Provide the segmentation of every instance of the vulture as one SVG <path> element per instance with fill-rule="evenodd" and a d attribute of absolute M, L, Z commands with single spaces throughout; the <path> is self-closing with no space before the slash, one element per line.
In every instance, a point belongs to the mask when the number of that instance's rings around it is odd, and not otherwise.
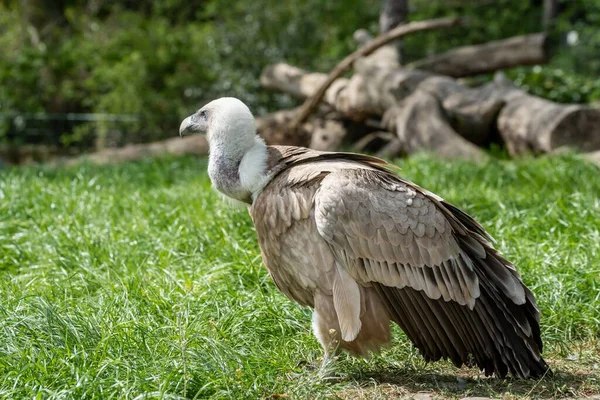
<path fill-rule="evenodd" d="M 226 196 L 246 204 L 254 224 L 264 263 L 278 289 L 291 299 L 313 309 L 312 330 L 325 351 L 324 360 L 341 348 L 355 356 L 369 356 L 389 344 L 391 321 L 400 327 L 427 361 L 447 359 L 458 367 L 475 365 L 487 375 L 533 378 L 544 376 L 550 370 L 541 355 L 540 316 L 533 294 L 523 283 L 515 267 L 495 250 L 485 229 L 472 218 L 440 197 L 397 175 L 391 165 L 380 159 L 367 155 L 337 152 L 323 152 L 294 146 L 269 146 L 257 135 L 254 117 L 248 107 L 237 98 L 225 97 L 210 102 L 181 123 L 180 135 L 193 132 L 206 132 L 209 148 L 208 173 L 213 186 Z"/>

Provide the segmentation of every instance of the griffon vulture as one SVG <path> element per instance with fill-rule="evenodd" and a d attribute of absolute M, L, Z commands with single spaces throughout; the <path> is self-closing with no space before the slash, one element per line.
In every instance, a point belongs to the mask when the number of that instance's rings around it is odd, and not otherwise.
<path fill-rule="evenodd" d="M 548 367 L 542 356 L 538 309 L 532 292 L 523 284 L 515 267 L 493 248 L 490 237 L 474 219 L 434 194 L 396 175 L 385 161 L 366 155 L 315 151 L 302 147 L 268 146 L 257 136 L 254 117 L 246 105 L 236 98 L 221 98 L 211 102 L 182 122 L 179 133 L 206 132 L 210 150 L 208 172 L 214 188 L 231 198 L 246 203 L 255 226 L 264 262 L 279 290 L 292 300 L 314 309 L 312 328 L 328 359 L 333 345 L 359 357 L 378 350 L 390 342 L 390 321 L 397 323 L 428 362 L 447 358 L 457 366 L 476 364 L 487 375 L 529 377 L 539 377 L 546 373 Z"/>

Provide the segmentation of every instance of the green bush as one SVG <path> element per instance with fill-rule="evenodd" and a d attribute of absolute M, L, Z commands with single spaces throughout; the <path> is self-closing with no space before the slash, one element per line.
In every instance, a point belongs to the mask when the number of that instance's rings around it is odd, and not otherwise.
<path fill-rule="evenodd" d="M 507 74 L 519 87 L 535 95 L 546 98 L 553 101 L 564 103 L 588 103 L 600 100 L 600 80 L 580 75 L 575 73 L 567 74 L 563 69 L 551 66 L 536 66 L 532 68 L 517 68 Z"/>

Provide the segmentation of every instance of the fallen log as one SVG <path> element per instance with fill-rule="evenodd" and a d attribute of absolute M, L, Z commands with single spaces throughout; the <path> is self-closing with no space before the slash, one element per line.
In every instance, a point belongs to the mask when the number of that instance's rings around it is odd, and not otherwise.
<path fill-rule="evenodd" d="M 514 37 L 506 39 L 488 42 L 480 45 L 464 46 L 408 64 L 407 68 L 426 70 L 430 72 L 455 78 L 466 77 L 493 72 L 513 67 L 548 63 L 551 55 L 551 45 L 547 35 L 543 33 L 537 33 L 528 35 Z"/>
<path fill-rule="evenodd" d="M 493 81 L 481 87 L 481 91 L 491 93 L 504 104 L 497 116 L 497 129 L 510 154 L 514 156 L 532 153 L 536 154 L 553 152 L 559 149 L 569 147 L 584 152 L 590 152 L 600 149 L 600 108 L 577 104 L 562 104 L 549 101 L 529 94 L 519 89 L 514 83 L 507 79 L 503 73 L 499 72 L 494 77 Z"/>
<path fill-rule="evenodd" d="M 498 129 L 511 155 L 519 155 L 529 153 L 547 153 L 563 147 L 571 147 L 583 152 L 589 152 L 600 149 L 600 109 L 595 108 L 584 105 L 571 105 L 554 103 L 525 93 L 516 89 L 504 97 L 506 105 L 502 109 L 498 118 Z"/>
<path fill-rule="evenodd" d="M 288 110 L 283 110 L 262 116 L 256 119 L 257 127 L 257 132 L 269 145 L 279 145 L 277 144 L 302 146 L 324 151 L 333 151 L 339 149 L 349 134 L 349 130 L 342 121 L 341 115 L 326 107 L 321 107 L 317 115 L 304 123 L 295 131 L 289 130 L 289 125 L 293 119 L 299 112 L 299 108 Z"/>
<path fill-rule="evenodd" d="M 88 162 L 99 165 L 108 164 L 114 164 L 131 161 L 136 161 L 144 159 L 168 155 L 182 156 L 185 155 L 204 155 L 208 154 L 208 143 L 205 136 L 198 135 L 181 138 L 178 137 L 156 142 L 143 144 L 132 144 L 117 148 L 108 148 L 98 152 L 67 159 L 57 160 L 57 164 L 66 165 L 71 165 L 83 162 Z"/>
<path fill-rule="evenodd" d="M 367 56 L 383 46 L 402 37 L 412 33 L 435 29 L 451 27 L 459 25 L 463 23 L 463 19 L 455 17 L 456 18 L 443 18 L 432 20 L 414 22 L 399 26 L 379 36 L 343 59 L 328 75 L 326 79 L 316 91 L 313 95 L 306 99 L 299 112 L 290 125 L 290 129 L 294 130 L 307 119 L 310 114 L 316 109 L 322 100 L 331 84 L 350 68 L 356 60 Z"/>
<path fill-rule="evenodd" d="M 327 74 L 321 73 L 309 73 L 297 67 L 284 63 L 278 63 L 268 66 L 263 69 L 259 79 L 261 85 L 265 88 L 280 91 L 291 95 L 297 98 L 304 99 L 316 92 L 316 88 L 323 84 L 327 78 Z M 348 79 L 340 79 L 339 82 L 346 82 Z"/>
<path fill-rule="evenodd" d="M 312 132 L 310 142 L 308 147 L 322 151 L 334 151 L 339 150 L 348 134 L 347 130 L 340 121 L 329 119 L 320 119 L 313 122 L 313 127 L 310 132 Z"/>
<path fill-rule="evenodd" d="M 319 73 L 309 73 L 299 68 L 283 63 L 278 63 L 266 67 L 262 72 L 260 78 L 261 85 L 268 89 L 281 91 L 300 99 L 305 99 L 314 94 L 327 78 L 327 74 Z M 363 120 L 370 114 L 382 114 L 377 110 L 369 110 L 368 99 L 360 97 L 353 97 L 354 94 L 362 95 L 363 91 L 361 87 L 362 80 L 360 76 L 354 75 L 352 79 L 340 78 L 334 81 L 327 90 L 323 100 L 346 118 L 354 120 Z"/>
<path fill-rule="evenodd" d="M 398 147 L 408 154 L 424 151 L 432 152 L 437 155 L 444 158 L 460 158 L 472 160 L 481 160 L 486 157 L 484 152 L 479 147 L 460 136 L 452 127 L 445 116 L 440 101 L 431 93 L 422 89 L 418 89 L 409 96 L 398 107 L 390 109 L 385 117 L 388 121 L 393 117 L 397 136 L 399 140 Z"/>
<path fill-rule="evenodd" d="M 587 152 L 600 149 L 600 109 L 582 105 L 564 105 L 545 100 L 525 93 L 498 74 L 494 82 L 475 88 L 469 88 L 452 78 L 436 75 L 425 71 L 404 69 L 387 63 L 382 67 L 367 58 L 355 63 L 355 74 L 349 79 L 339 79 L 327 90 L 325 98 L 328 104 L 345 117 L 360 120 L 372 115 L 383 115 L 388 110 L 402 105 L 402 101 L 418 90 L 428 92 L 440 102 L 443 116 L 455 132 L 461 137 L 477 145 L 485 146 L 495 139 L 496 131 L 500 133 L 501 138 L 506 144 L 511 154 L 522 154 L 526 152 L 545 153 L 562 146 L 573 147 Z M 275 79 L 279 74 L 270 74 L 269 87 L 290 90 L 302 96 L 310 96 L 317 90 L 324 74 L 309 73 L 284 64 L 280 64 L 272 68 L 281 69 L 294 69 L 296 79 L 291 83 Z M 387 118 L 385 122 L 390 131 L 397 131 L 397 118 Z M 457 143 L 454 156 L 463 157 L 472 152 L 464 152 L 462 143 Z M 453 157 L 447 145 L 442 154 L 446 157 Z M 423 140 L 416 142 L 429 147 L 432 141 Z M 409 153 L 418 149 L 417 145 L 407 148 Z M 436 152 L 442 148 L 425 148 L 421 149 Z M 296 88 L 302 82 L 302 91 Z"/>
<path fill-rule="evenodd" d="M 308 146 L 311 139 L 311 134 L 310 130 L 312 126 L 307 126 L 295 132 L 291 132 L 287 127 L 299 110 L 297 109 L 283 110 L 268 114 L 261 118 L 257 118 L 256 123 L 258 134 L 265 139 L 268 144 L 281 144 L 301 146 Z"/>
<path fill-rule="evenodd" d="M 327 91 L 325 100 L 337 111 L 347 118 L 357 120 L 365 119 L 371 115 L 383 115 L 387 110 L 399 106 L 403 100 L 418 89 L 423 89 L 436 97 L 442 104 L 444 116 L 458 133 L 468 140 L 479 145 L 487 145 L 490 141 L 490 133 L 494 130 L 497 115 L 503 104 L 502 100 L 495 97 L 490 90 L 469 89 L 454 79 L 434 75 L 425 71 L 403 69 L 399 67 L 381 67 L 367 59 L 356 63 L 355 68 L 357 73 L 349 79 L 338 79 Z M 309 73 L 285 64 L 278 64 L 265 70 L 262 81 L 270 88 L 301 96 L 307 96 L 315 91 L 323 74 Z M 395 119 L 387 119 L 384 123 L 385 128 L 393 132 L 396 130 Z M 294 71 L 295 78 L 293 82 L 282 80 L 286 75 L 280 71 Z M 467 154 L 461 151 L 456 155 Z"/>
<path fill-rule="evenodd" d="M 381 115 L 386 109 L 395 104 L 395 95 L 388 96 L 375 91 L 383 86 L 391 86 L 381 81 L 386 79 L 386 72 L 404 72 L 408 78 L 395 77 L 403 82 L 403 86 L 408 86 L 408 81 L 419 81 L 433 74 L 414 70 L 403 70 L 398 68 L 382 67 L 367 60 L 361 60 L 355 64 L 355 69 L 360 68 L 360 74 L 354 74 L 351 79 L 339 78 L 330 85 L 325 94 L 324 101 L 346 117 L 353 119 L 358 119 L 355 113 Z M 278 63 L 267 67 L 263 71 L 260 78 L 261 85 L 268 89 L 277 90 L 291 95 L 300 99 L 305 99 L 313 95 L 322 85 L 328 75 L 321 73 L 308 72 L 285 63 Z M 368 88 L 363 84 L 366 79 L 370 82 Z M 370 81 L 373 79 L 381 79 L 376 83 Z"/>

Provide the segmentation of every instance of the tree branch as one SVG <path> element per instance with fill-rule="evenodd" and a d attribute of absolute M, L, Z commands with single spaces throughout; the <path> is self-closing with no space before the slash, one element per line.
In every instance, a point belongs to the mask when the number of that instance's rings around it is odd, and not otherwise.
<path fill-rule="evenodd" d="M 290 129 L 294 130 L 308 118 L 315 110 L 323 98 L 327 90 L 332 83 L 350 68 L 355 61 L 372 53 L 381 47 L 399 38 L 412 33 L 441 28 L 445 28 L 457 26 L 464 23 L 463 19 L 457 17 L 455 18 L 445 18 L 423 21 L 413 22 L 396 28 L 379 36 L 372 41 L 346 57 L 330 72 L 326 79 L 313 96 L 309 97 L 301 107 L 299 114 L 296 116 L 290 125 Z"/>

